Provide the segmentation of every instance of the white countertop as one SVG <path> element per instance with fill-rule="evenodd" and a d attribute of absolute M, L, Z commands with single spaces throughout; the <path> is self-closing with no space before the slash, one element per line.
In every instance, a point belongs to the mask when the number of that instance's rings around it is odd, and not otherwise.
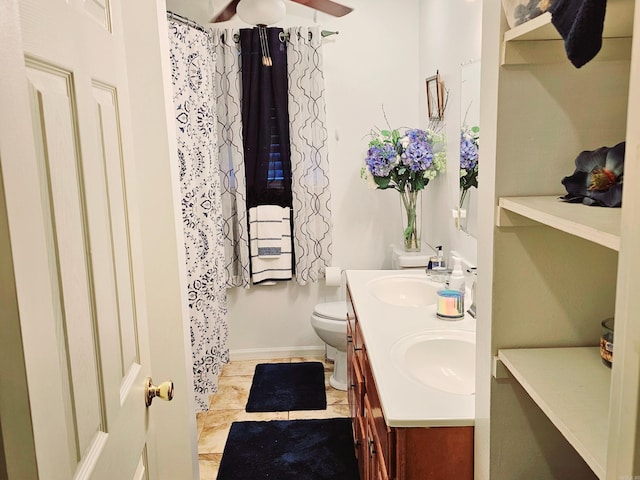
<path fill-rule="evenodd" d="M 413 379 L 392 362 L 391 355 L 392 346 L 401 338 L 430 330 L 442 330 L 447 329 L 471 331 L 475 332 L 476 320 L 468 314 L 461 320 L 441 320 L 436 315 L 436 304 L 425 307 L 405 307 L 393 305 L 379 301 L 368 289 L 367 284 L 375 278 L 392 275 L 414 275 L 428 278 L 424 271 L 386 270 L 346 270 L 346 276 L 354 306 L 379 394 L 382 408 L 387 424 L 391 427 L 474 426 L 475 412 L 475 395 L 467 395 L 448 393 L 424 385 Z"/>

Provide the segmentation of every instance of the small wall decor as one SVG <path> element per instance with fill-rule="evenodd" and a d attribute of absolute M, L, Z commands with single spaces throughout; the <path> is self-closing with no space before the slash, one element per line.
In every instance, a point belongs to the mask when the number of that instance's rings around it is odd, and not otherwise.
<path fill-rule="evenodd" d="M 436 75 L 426 78 L 426 88 L 428 112 L 429 119 L 436 120 L 441 120 L 444 113 L 444 86 L 438 71 Z"/>

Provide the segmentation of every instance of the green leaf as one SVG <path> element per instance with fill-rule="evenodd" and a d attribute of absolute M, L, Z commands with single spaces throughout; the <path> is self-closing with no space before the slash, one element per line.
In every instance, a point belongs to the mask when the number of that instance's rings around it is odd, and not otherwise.
<path fill-rule="evenodd" d="M 377 185 L 379 189 L 385 189 L 389 187 L 390 179 L 390 177 L 379 177 L 373 176 L 374 180 Z"/>

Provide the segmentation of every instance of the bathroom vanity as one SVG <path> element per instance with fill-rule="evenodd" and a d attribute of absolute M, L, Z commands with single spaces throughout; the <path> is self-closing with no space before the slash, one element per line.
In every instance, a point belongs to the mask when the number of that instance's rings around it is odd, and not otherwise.
<path fill-rule="evenodd" d="M 348 395 L 361 480 L 461 480 L 473 478 L 475 342 L 475 320 L 469 316 L 455 321 L 437 319 L 435 312 L 435 291 L 443 286 L 430 281 L 423 272 L 405 273 L 390 271 L 347 271 Z M 452 365 L 460 377 L 450 385 L 445 378 L 421 370 L 428 362 L 438 369 L 441 360 L 446 371 L 446 361 L 465 362 L 469 365 Z M 420 360 L 420 353 L 438 352 L 438 344 L 445 347 L 439 358 Z M 422 351 L 423 342 L 432 342 Z"/>

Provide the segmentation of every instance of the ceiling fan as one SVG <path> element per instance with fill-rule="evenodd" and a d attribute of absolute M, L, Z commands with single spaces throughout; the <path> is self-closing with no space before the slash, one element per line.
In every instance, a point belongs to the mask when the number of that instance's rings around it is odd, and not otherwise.
<path fill-rule="evenodd" d="M 266 14 L 266 18 L 282 18 L 286 12 L 284 0 L 232 0 L 224 9 L 210 20 L 211 24 L 230 20 L 237 12 L 243 20 L 247 17 L 251 18 L 256 10 L 260 10 Z M 330 0 L 289 0 L 296 3 L 304 5 L 316 10 L 336 17 L 340 17 L 350 13 L 353 9 Z M 265 18 L 263 14 L 260 18 Z"/>

